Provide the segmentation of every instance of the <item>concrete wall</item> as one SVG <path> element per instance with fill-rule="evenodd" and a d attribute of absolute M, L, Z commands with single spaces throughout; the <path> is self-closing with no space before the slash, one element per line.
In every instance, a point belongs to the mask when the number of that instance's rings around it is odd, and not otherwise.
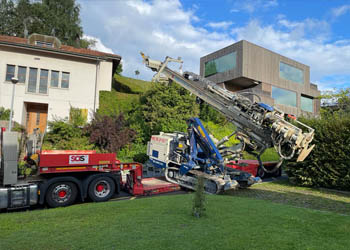
<path fill-rule="evenodd" d="M 261 96 L 261 101 L 271 105 L 274 105 L 287 113 L 293 114 L 298 116 L 304 114 L 310 114 L 301 110 L 300 104 L 301 94 L 312 97 L 316 97 L 320 95 L 320 91 L 317 89 L 317 85 L 310 83 L 310 67 L 278 54 L 259 46 L 244 40 L 238 42 L 201 58 L 200 61 L 200 74 L 204 77 L 204 68 L 205 62 L 218 58 L 234 51 L 237 53 L 237 57 L 236 68 L 229 71 L 209 76 L 208 79 L 216 83 L 225 83 L 226 88 L 232 91 L 236 91 L 243 87 L 246 88 L 253 88 L 251 92 L 253 92 Z M 272 86 L 296 92 L 297 100 L 297 108 L 285 105 L 275 104 L 271 96 Z M 280 62 L 288 64 L 302 70 L 304 77 L 304 83 L 302 84 L 293 82 L 280 77 Z M 318 99 L 313 100 L 315 114 L 319 114 L 320 106 Z"/>
<path fill-rule="evenodd" d="M 24 102 L 44 103 L 48 105 L 48 120 L 52 120 L 55 117 L 63 118 L 69 116 L 70 106 L 89 110 L 89 119 L 94 108 L 97 109 L 99 103 L 98 96 L 98 90 L 111 90 L 112 70 L 112 62 L 103 61 L 98 65 L 96 60 L 43 52 L 36 52 L 26 49 L 4 46 L 0 45 L 0 106 L 10 109 L 13 83 L 5 81 L 7 64 L 12 64 L 18 66 L 23 66 L 27 67 L 27 75 L 25 84 L 21 83 L 16 84 L 15 89 L 14 116 L 14 120 L 24 125 L 26 121 L 25 107 Z M 48 81 L 48 94 L 43 94 L 31 93 L 27 92 L 27 87 L 29 75 L 29 67 L 41 69 L 53 70 L 70 73 L 69 85 L 68 89 L 50 87 L 50 73 Z M 96 72 L 97 74 L 97 86 L 95 86 L 96 80 Z M 40 71 L 38 71 L 38 77 L 40 77 Z"/>

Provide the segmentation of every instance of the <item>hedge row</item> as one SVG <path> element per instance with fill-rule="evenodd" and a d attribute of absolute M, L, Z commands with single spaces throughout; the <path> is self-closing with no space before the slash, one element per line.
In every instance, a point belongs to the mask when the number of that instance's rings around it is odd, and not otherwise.
<path fill-rule="evenodd" d="M 321 187 L 345 190 L 350 190 L 350 114 L 344 114 L 336 113 L 334 114 L 325 116 L 320 119 L 305 119 L 301 121 L 316 129 L 315 130 L 315 136 L 313 142 L 316 146 L 304 162 L 299 163 L 293 162 L 288 162 L 285 169 L 291 181 L 299 185 Z"/>

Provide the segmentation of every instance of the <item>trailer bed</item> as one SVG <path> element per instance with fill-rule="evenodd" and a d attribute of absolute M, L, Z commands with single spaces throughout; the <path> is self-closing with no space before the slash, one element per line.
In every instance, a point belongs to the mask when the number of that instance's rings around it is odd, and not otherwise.
<path fill-rule="evenodd" d="M 151 195 L 155 194 L 166 193 L 180 190 L 180 186 L 176 184 L 171 183 L 167 181 L 163 178 L 158 178 L 152 177 L 154 178 L 146 178 L 142 179 L 143 188 L 144 192 L 143 195 Z"/>

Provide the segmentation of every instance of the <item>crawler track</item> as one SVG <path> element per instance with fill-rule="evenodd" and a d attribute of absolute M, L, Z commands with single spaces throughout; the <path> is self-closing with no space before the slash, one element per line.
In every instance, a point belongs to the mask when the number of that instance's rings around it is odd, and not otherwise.
<path fill-rule="evenodd" d="M 211 175 L 204 173 L 200 171 L 194 170 L 189 171 L 187 174 L 183 175 L 179 174 L 179 169 L 174 167 L 170 167 L 166 169 L 165 174 L 166 180 L 172 183 L 174 183 L 186 188 L 193 190 L 195 190 L 196 184 L 199 176 L 204 177 L 205 181 L 205 192 L 209 194 L 218 194 L 224 190 L 226 185 L 228 181 L 224 180 L 223 176 L 219 176 Z M 230 188 L 236 188 L 239 184 L 235 181 L 229 180 L 230 184 Z"/>

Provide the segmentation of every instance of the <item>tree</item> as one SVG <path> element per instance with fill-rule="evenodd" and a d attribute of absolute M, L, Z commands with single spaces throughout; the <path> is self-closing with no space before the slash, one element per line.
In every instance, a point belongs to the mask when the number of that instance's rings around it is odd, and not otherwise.
<path fill-rule="evenodd" d="M 83 47 L 87 48 L 90 44 L 88 40 L 82 39 L 83 31 L 80 22 L 80 6 L 74 2 L 76 0 L 42 0 L 42 3 L 36 2 L 32 3 L 28 0 L 18 0 L 16 6 L 13 0 L 1 0 L 0 11 L 1 22 L 0 27 L 0 34 L 13 36 L 24 37 L 28 34 L 37 33 L 47 35 L 55 36 L 64 44 L 77 47 Z"/>
<path fill-rule="evenodd" d="M 187 90 L 175 84 L 166 85 L 164 84 L 156 84 L 154 87 L 141 96 L 140 101 L 140 118 L 145 124 L 144 128 L 146 138 L 143 138 L 147 141 L 152 134 L 156 134 L 162 131 L 165 132 L 186 131 L 187 126 L 186 121 L 191 117 L 199 116 L 199 108 L 194 96 L 190 94 Z"/>
<path fill-rule="evenodd" d="M 119 63 L 115 72 L 117 75 L 121 75 L 121 74 L 123 70 L 122 63 Z"/>
<path fill-rule="evenodd" d="M 5 0 L 1 0 L 0 5 L 0 18 L 1 22 L 0 23 L 0 34 L 3 35 L 15 35 L 14 31 L 15 13 L 15 7 L 13 2 L 11 1 Z"/>
<path fill-rule="evenodd" d="M 326 108 L 329 107 L 338 112 L 349 113 L 350 113 L 350 88 L 345 88 L 347 89 L 341 89 L 337 91 L 327 91 L 320 96 L 322 106 Z"/>
<path fill-rule="evenodd" d="M 139 70 L 135 70 L 135 74 L 137 78 L 140 73 Z"/>
<path fill-rule="evenodd" d="M 197 180 L 196 189 L 194 194 L 192 210 L 192 215 L 198 218 L 203 217 L 205 214 L 206 209 L 206 205 L 205 189 L 205 180 L 203 176 L 199 176 Z"/>

